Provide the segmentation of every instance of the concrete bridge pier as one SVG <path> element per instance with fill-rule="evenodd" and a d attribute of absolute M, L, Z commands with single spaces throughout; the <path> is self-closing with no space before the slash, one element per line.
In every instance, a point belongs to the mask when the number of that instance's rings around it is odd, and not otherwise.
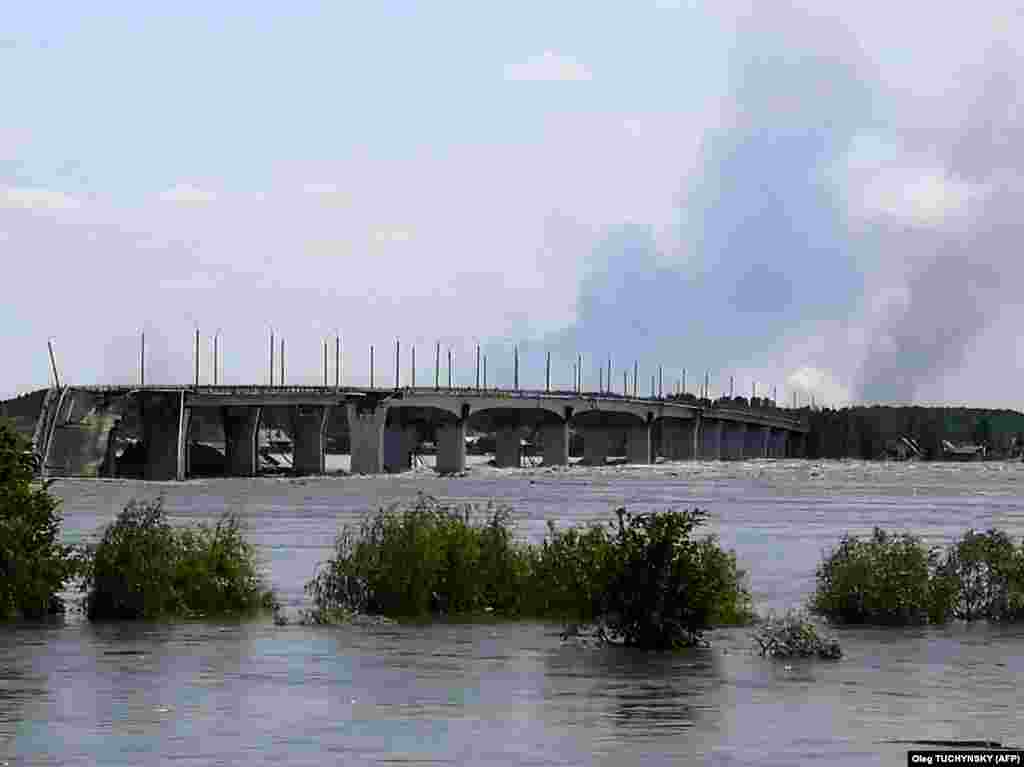
<path fill-rule="evenodd" d="M 225 438 L 225 472 L 227 476 L 242 477 L 256 476 L 258 469 L 258 429 L 262 411 L 262 407 L 229 406 L 222 408 L 221 415 Z"/>
<path fill-rule="evenodd" d="M 600 426 L 587 426 L 581 428 L 583 439 L 583 454 L 582 464 L 587 465 L 605 465 L 609 451 L 610 436 L 608 428 Z"/>
<path fill-rule="evenodd" d="M 749 458 L 763 458 L 767 457 L 767 450 L 770 428 L 765 426 L 748 424 L 746 433 L 744 457 Z"/>
<path fill-rule="evenodd" d="M 682 426 L 682 422 L 676 419 L 667 419 L 660 420 L 661 439 L 659 452 L 661 456 L 670 460 L 679 460 L 682 456 L 682 443 L 684 439 Z"/>
<path fill-rule="evenodd" d="M 628 463 L 639 464 L 652 464 L 651 427 L 651 422 L 640 425 L 633 425 L 628 427 L 626 449 Z"/>
<path fill-rule="evenodd" d="M 296 474 L 322 474 L 325 470 L 324 445 L 324 435 L 329 407 L 320 405 L 308 406 L 299 405 L 294 407 L 291 413 L 293 452 L 293 469 Z"/>
<path fill-rule="evenodd" d="M 744 457 L 746 441 L 747 425 L 745 422 L 729 422 L 725 424 L 724 435 L 724 440 L 723 457 L 728 460 L 742 460 Z"/>
<path fill-rule="evenodd" d="M 465 448 L 466 426 L 465 418 L 457 421 L 442 424 L 437 427 L 437 456 L 436 469 L 438 473 L 455 473 L 464 471 L 466 463 L 466 453 Z"/>
<path fill-rule="evenodd" d="M 698 452 L 697 437 L 697 424 L 696 419 L 684 421 L 678 419 L 666 418 L 661 421 L 662 433 L 662 456 L 672 460 L 685 460 L 695 458 Z"/>
<path fill-rule="evenodd" d="M 521 454 L 520 435 L 518 427 L 514 425 L 505 425 L 500 427 L 496 433 L 496 442 L 495 463 L 496 467 L 507 468 L 512 467 L 519 468 L 521 464 Z"/>
<path fill-rule="evenodd" d="M 719 420 L 713 420 L 703 419 L 701 426 L 701 458 L 705 460 L 721 460 L 722 456 L 722 448 L 724 427 L 724 423 Z"/>
<path fill-rule="evenodd" d="M 140 406 L 146 457 L 143 475 L 146 480 L 183 480 L 187 477 L 188 461 L 188 450 L 187 439 L 192 409 L 184 407 L 184 392 L 156 393 L 144 395 Z"/>
<path fill-rule="evenodd" d="M 384 460 L 383 450 L 385 426 L 387 415 L 387 407 L 379 407 L 369 411 L 359 411 L 355 403 L 347 403 L 346 410 L 350 433 L 350 447 L 351 463 L 350 470 L 352 474 L 376 474 L 383 472 Z"/>
<path fill-rule="evenodd" d="M 99 476 L 104 477 L 117 477 L 117 461 L 116 452 L 117 440 L 120 430 L 120 420 L 115 421 L 108 434 L 108 439 L 105 451 L 104 459 L 99 472 Z"/>
<path fill-rule="evenodd" d="M 787 432 L 787 453 L 788 457 L 797 458 L 803 458 L 805 454 L 806 442 L 806 435 L 801 432 Z"/>
<path fill-rule="evenodd" d="M 783 429 L 772 429 L 770 445 L 770 453 L 771 457 L 779 459 L 786 457 L 786 440 L 787 432 Z"/>
<path fill-rule="evenodd" d="M 407 470 L 411 468 L 411 457 L 419 442 L 419 433 L 416 427 L 411 425 L 404 426 L 392 425 L 385 429 L 383 435 L 383 445 L 382 449 L 384 470 L 393 473 Z"/>
<path fill-rule="evenodd" d="M 566 466 L 569 462 L 569 429 L 567 421 L 556 424 L 547 424 L 541 427 L 541 432 L 543 444 L 543 466 L 557 465 Z"/>

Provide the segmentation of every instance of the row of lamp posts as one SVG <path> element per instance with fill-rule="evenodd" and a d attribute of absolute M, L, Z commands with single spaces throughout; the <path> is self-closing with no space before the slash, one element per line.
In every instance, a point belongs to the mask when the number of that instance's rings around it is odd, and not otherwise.
<path fill-rule="evenodd" d="M 272 327 L 269 336 L 269 386 L 275 386 L 275 369 L 279 371 L 277 385 L 283 386 L 285 381 L 285 338 L 276 339 Z M 477 343 L 475 389 L 488 390 L 487 369 L 487 356 Z M 634 360 L 632 382 L 628 370 L 623 370 L 623 396 L 639 397 L 639 362 Z M 605 366 L 599 368 L 599 393 L 612 393 L 612 361 L 610 356 Z M 583 393 L 583 354 L 578 354 L 573 366 L 573 391 L 578 394 Z M 334 337 L 335 367 L 334 388 L 340 388 L 342 371 L 340 333 Z M 195 330 L 194 365 L 195 385 L 200 385 L 201 332 L 197 326 Z M 657 374 L 651 377 L 651 399 L 664 397 L 663 367 L 659 365 Z M 219 348 L 220 328 L 213 336 L 213 385 L 218 385 L 220 363 Z M 323 386 L 329 386 L 329 343 L 326 339 L 322 342 L 323 362 Z M 519 361 L 518 344 L 513 348 L 513 391 L 519 391 Z M 139 384 L 145 386 L 145 332 L 141 333 Z M 435 348 L 435 365 L 434 390 L 441 389 L 440 368 L 441 346 L 439 341 Z M 454 354 L 450 346 L 447 351 L 447 389 L 453 389 Z M 375 346 L 369 345 L 369 388 L 375 388 Z M 395 389 L 400 388 L 400 339 L 395 340 Z M 687 371 L 683 367 L 681 378 L 677 379 L 675 395 L 685 395 L 687 391 Z M 416 352 L 414 344 L 411 348 L 410 386 L 416 388 Z M 551 351 L 546 353 L 545 378 L 545 391 L 551 391 Z M 710 397 L 710 373 L 706 371 L 700 393 L 703 400 Z M 735 378 L 730 375 L 729 392 L 730 400 L 734 397 Z M 757 398 L 757 382 L 752 382 L 752 397 Z M 793 408 L 797 407 L 797 394 L 793 392 Z M 48 342 L 52 363 L 53 359 L 52 345 Z M 275 351 L 278 355 L 278 366 L 275 368 Z M 775 386 L 771 400 L 775 401 Z M 56 377 L 55 361 L 53 365 Z"/>

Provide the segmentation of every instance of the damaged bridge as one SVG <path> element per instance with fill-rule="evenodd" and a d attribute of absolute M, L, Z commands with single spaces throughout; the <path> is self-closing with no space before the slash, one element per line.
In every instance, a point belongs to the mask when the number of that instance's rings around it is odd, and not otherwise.
<path fill-rule="evenodd" d="M 259 436 L 261 425 L 272 423 L 290 434 L 295 474 L 324 473 L 328 426 L 347 437 L 352 473 L 371 474 L 408 468 L 410 457 L 427 439 L 436 443 L 438 472 L 458 472 L 465 468 L 467 430 L 494 433 L 496 466 L 520 466 L 524 429 L 537 436 L 545 465 L 568 465 L 571 440 L 582 441 L 582 460 L 588 464 L 602 464 L 618 448 L 629 463 L 652 463 L 657 455 L 676 460 L 695 459 L 729 460 L 802 456 L 806 425 L 787 411 L 768 404 L 757 408 L 690 398 L 627 397 L 607 393 L 425 388 L 376 389 L 317 386 L 83 386 L 51 388 L 41 398 L 33 432 L 33 445 L 46 475 L 136 476 L 152 480 L 183 479 L 193 474 L 194 450 L 202 434 L 214 428 L 223 447 L 222 475 L 251 477 L 259 472 Z M 117 451 L 128 439 L 133 449 Z"/>

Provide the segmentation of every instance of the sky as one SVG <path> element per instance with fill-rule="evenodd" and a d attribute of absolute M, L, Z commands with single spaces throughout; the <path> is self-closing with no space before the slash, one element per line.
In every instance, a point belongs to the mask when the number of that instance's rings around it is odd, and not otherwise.
<path fill-rule="evenodd" d="M 417 384 L 433 382 L 435 344 L 442 344 L 442 382 L 452 350 L 455 383 L 474 384 L 476 345 L 488 359 L 488 384 L 512 385 L 513 348 L 519 346 L 521 386 L 544 386 L 546 354 L 552 354 L 552 385 L 570 386 L 578 354 L 588 389 L 611 361 L 613 383 L 637 364 L 643 393 L 661 365 L 665 390 L 709 376 L 712 394 L 772 392 L 784 403 L 931 403 L 1024 409 L 1017 360 L 1024 358 L 1021 244 L 1024 240 L 1024 15 L 1009 1 L 956 4 L 760 0 L 515 3 L 182 2 L 167 4 L 96 1 L 88 4 L 24 3 L 8 11 L 0 35 L 0 269 L 5 290 L 0 309 L 0 398 L 49 385 L 48 339 L 64 383 L 131 383 L 138 380 L 140 333 L 146 332 L 146 383 L 189 383 L 194 377 L 193 343 L 200 329 L 200 379 L 212 381 L 212 338 L 217 336 L 221 383 L 267 383 L 269 334 L 284 339 L 287 383 L 322 381 L 322 344 L 341 336 L 343 382 L 366 386 L 373 344 L 376 384 L 393 384 L 395 341 L 400 342 L 400 383 L 411 384 L 411 348 L 417 349 Z"/>

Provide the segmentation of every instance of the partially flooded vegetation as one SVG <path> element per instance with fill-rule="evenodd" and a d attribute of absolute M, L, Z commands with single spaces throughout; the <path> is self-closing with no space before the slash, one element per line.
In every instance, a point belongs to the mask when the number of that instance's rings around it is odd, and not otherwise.
<path fill-rule="evenodd" d="M 810 604 L 812 610 L 833 622 L 843 624 L 871 624 L 896 626 L 945 623 L 952 619 L 972 620 L 1015 621 L 1024 619 L 1024 544 L 1015 547 L 1007 534 L 994 528 L 981 533 L 970 530 L 946 549 L 926 547 L 919 537 L 909 534 L 893 534 L 876 527 L 867 540 L 846 534 L 838 546 L 826 555 L 816 572 L 816 589 Z"/>
<path fill-rule="evenodd" d="M 131 502 L 105 530 L 99 543 L 88 549 L 84 561 L 81 589 L 86 594 L 83 605 L 89 620 L 211 617 L 250 613 L 274 607 L 273 594 L 261 581 L 254 547 L 245 540 L 240 519 L 227 513 L 213 526 L 202 524 L 191 527 L 173 528 L 166 519 L 162 499 L 146 503 Z"/>
<path fill-rule="evenodd" d="M 58 594 L 78 570 L 79 562 L 74 550 L 60 543 L 61 518 L 59 512 L 59 500 L 49 493 L 47 484 L 40 485 L 33 482 L 34 463 L 27 441 L 18 434 L 9 421 L 0 418 L 0 620 L 41 617 L 63 611 L 64 606 Z"/>
<path fill-rule="evenodd" d="M 410 506 L 381 509 L 367 516 L 357 527 L 343 529 L 336 542 L 335 554 L 306 586 L 315 606 L 308 616 L 312 622 L 330 622 L 363 612 L 391 617 L 421 618 L 441 613 L 468 616 L 483 612 L 497 617 L 558 619 L 599 624 L 604 635 L 627 646 L 662 649 L 700 644 L 703 630 L 720 623 L 745 623 L 753 617 L 745 576 L 732 553 L 723 551 L 711 535 L 697 540 L 692 533 L 707 517 L 703 511 L 670 511 L 633 515 L 620 508 L 609 524 L 559 530 L 550 524 L 547 538 L 538 546 L 515 541 L 511 531 L 511 510 L 505 507 L 457 507 L 422 494 Z"/>

